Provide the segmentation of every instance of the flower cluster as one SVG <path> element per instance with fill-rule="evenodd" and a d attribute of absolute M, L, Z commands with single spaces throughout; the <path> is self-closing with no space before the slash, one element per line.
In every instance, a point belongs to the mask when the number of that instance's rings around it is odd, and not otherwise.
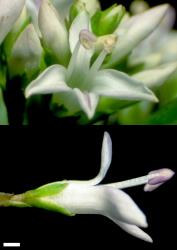
<path fill-rule="evenodd" d="M 60 121 L 65 117 L 74 118 L 78 124 L 109 124 L 114 123 L 118 124 L 141 123 L 175 123 L 177 118 L 172 110 L 176 107 L 176 100 L 177 86 L 176 82 L 177 56 L 177 39 L 176 32 L 171 30 L 174 22 L 175 14 L 173 8 L 166 3 L 150 9 L 144 1 L 134 1 L 129 12 L 121 5 L 116 4 L 105 10 L 101 10 L 101 6 L 98 0 L 12 0 L 0 1 L 0 123 L 5 124 L 13 122 L 11 112 L 20 112 L 21 117 L 20 122 L 29 125 L 31 117 L 29 113 L 33 115 L 36 106 L 47 106 L 53 116 Z M 20 111 L 13 109 L 15 101 L 19 101 Z M 21 101 L 16 97 L 21 96 Z M 170 83 L 166 82 L 169 78 Z"/>
<path fill-rule="evenodd" d="M 121 190 L 133 186 L 144 185 L 144 191 L 151 192 L 170 179 L 175 173 L 169 169 L 160 169 L 155 171 L 151 171 L 148 175 L 120 182 L 107 184 L 99 184 L 105 176 L 110 166 L 112 158 L 112 143 L 109 135 L 106 131 L 104 135 L 101 154 L 101 164 L 100 171 L 96 177 L 87 181 L 78 181 L 74 180 L 68 181 L 60 181 L 48 184 L 33 190 L 28 191 L 22 194 L 15 195 L 0 193 L 0 206 L 34 207 L 46 209 L 53 211 L 62 213 L 69 216 L 72 216 L 76 214 L 97 214 L 106 216 L 128 233 L 147 242 L 152 242 L 152 238 L 139 227 L 148 227 L 146 217 L 144 214 L 127 193 Z"/>

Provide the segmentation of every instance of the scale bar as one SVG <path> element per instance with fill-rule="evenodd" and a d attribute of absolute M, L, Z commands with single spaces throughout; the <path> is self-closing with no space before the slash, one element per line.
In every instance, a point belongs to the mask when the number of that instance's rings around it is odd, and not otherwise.
<path fill-rule="evenodd" d="M 20 247 L 20 243 L 8 243 L 4 242 L 3 245 L 3 247 Z"/>

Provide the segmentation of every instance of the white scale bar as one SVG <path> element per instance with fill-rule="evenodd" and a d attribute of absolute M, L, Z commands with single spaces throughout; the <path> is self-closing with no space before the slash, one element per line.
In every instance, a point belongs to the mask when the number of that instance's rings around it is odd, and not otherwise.
<path fill-rule="evenodd" d="M 20 243 L 3 243 L 3 247 L 20 247 Z"/>

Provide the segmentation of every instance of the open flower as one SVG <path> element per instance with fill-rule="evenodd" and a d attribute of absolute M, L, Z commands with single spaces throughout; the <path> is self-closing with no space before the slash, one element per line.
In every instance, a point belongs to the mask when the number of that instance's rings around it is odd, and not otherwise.
<path fill-rule="evenodd" d="M 98 185 L 104 178 L 111 163 L 112 153 L 112 143 L 109 134 L 105 132 L 103 140 L 101 156 L 101 166 L 99 174 L 93 179 L 86 181 L 77 181 L 73 180 L 69 181 L 54 182 L 19 195 L 12 196 L 10 200 L 6 201 L 5 204 L 18 206 L 32 206 L 46 209 L 66 214 L 71 216 L 77 214 L 97 214 L 105 216 L 109 218 L 127 232 L 132 235 L 145 241 L 152 242 L 152 240 L 150 236 L 140 229 L 140 227 L 147 227 L 146 217 L 143 213 L 130 197 L 130 196 L 120 189 L 145 184 L 145 191 L 151 191 L 156 188 L 161 184 L 168 180 L 173 176 L 174 172 L 169 169 L 156 170 L 149 173 L 148 175 L 125 181 L 114 183 Z M 10 196 L 6 194 L 3 195 L 9 199 Z M 3 198 L 2 202 L 6 200 Z"/>
<path fill-rule="evenodd" d="M 53 7 L 48 1 L 44 0 L 41 4 L 39 11 L 39 26 L 43 42 L 47 50 L 60 64 L 55 64 L 49 67 L 27 86 L 25 93 L 26 98 L 38 94 L 54 94 L 52 100 L 52 104 L 63 105 L 67 111 L 66 115 L 74 115 L 82 110 L 90 120 L 93 117 L 99 103 L 98 111 L 105 111 L 104 100 L 109 111 L 109 104 L 108 99 L 115 104 L 113 109 L 117 109 L 117 101 L 124 100 L 128 101 L 127 103 L 134 101 L 145 101 L 157 102 L 157 99 L 149 89 L 149 86 L 162 84 L 174 71 L 177 66 L 176 64 L 168 64 L 161 68 L 149 71 L 144 71 L 138 74 L 131 76 L 115 69 L 106 69 L 114 64 L 119 64 L 145 37 L 149 36 L 162 20 L 168 9 L 168 5 L 162 5 L 135 16 L 127 20 L 122 21 L 113 34 L 98 37 L 93 34 L 89 16 L 87 12 L 83 10 L 75 17 L 68 31 L 65 25 L 60 18 Z M 94 26 L 95 31 L 100 27 Z M 98 54 L 97 59 L 94 53 Z"/>
<path fill-rule="evenodd" d="M 89 16 L 84 10 L 75 18 L 70 28 L 69 35 L 69 43 L 72 54 L 71 58 L 67 67 L 60 65 L 53 65 L 48 68 L 33 81 L 28 86 L 25 91 L 26 98 L 36 94 L 40 94 L 57 93 L 54 98 L 61 104 L 65 106 L 70 114 L 73 114 L 79 111 L 83 111 L 87 116 L 89 118 L 93 118 L 100 96 L 110 97 L 114 99 L 133 100 L 142 100 L 157 101 L 157 100 L 153 93 L 140 82 L 133 79 L 126 74 L 116 70 L 111 69 L 99 70 L 106 56 L 112 49 L 116 41 L 115 37 L 111 35 L 106 37 L 103 43 L 103 47 L 102 51 L 94 62 L 91 65 L 91 60 L 94 52 L 94 48 L 97 38 L 88 31 L 89 25 Z M 60 40 L 64 39 L 65 40 L 56 43 L 53 36 L 52 37 L 43 24 L 46 9 L 58 26 L 59 28 L 59 24 L 53 13 L 53 8 L 49 5 L 47 1 L 44 1 L 39 12 L 39 23 L 44 40 L 48 47 L 54 51 L 58 52 L 62 51 L 63 54 L 61 58 L 67 58 L 68 45 L 66 44 L 67 35 L 62 25 L 60 27 L 60 32 L 55 34 L 60 35 L 61 32 L 66 35 Z M 86 26 L 87 30 L 84 29 Z"/>

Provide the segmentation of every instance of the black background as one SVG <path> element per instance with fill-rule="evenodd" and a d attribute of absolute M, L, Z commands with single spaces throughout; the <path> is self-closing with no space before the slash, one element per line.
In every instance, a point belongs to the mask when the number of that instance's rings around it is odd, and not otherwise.
<path fill-rule="evenodd" d="M 154 169 L 165 168 L 177 169 L 176 145 L 177 137 L 177 126 L 168 127 L 135 126 L 101 127 L 99 126 L 89 127 L 81 127 L 35 128 L 28 128 L 18 129 L 2 127 L 0 131 L 0 159 L 1 163 L 0 184 L 0 192 L 8 192 L 21 193 L 47 183 L 65 179 L 89 179 L 95 176 L 99 170 L 101 145 L 104 131 L 106 130 L 110 133 L 113 143 L 113 158 L 111 167 L 103 183 L 118 181 L 143 175 Z M 64 249 L 62 248 L 82 249 L 89 247 L 96 248 L 119 249 L 132 247 L 138 249 L 162 249 L 163 247 L 173 249 L 176 247 L 176 233 L 175 229 L 176 221 L 176 175 L 174 178 L 152 193 L 143 193 L 143 186 L 126 189 L 126 190 L 145 213 L 149 223 L 149 227 L 146 231 L 151 235 L 154 240 L 153 244 L 144 242 L 129 235 L 123 231 L 111 221 L 102 216 L 90 215 L 77 215 L 73 217 L 67 217 L 60 214 L 34 208 L 0 208 L 0 244 L 5 241 L 8 242 L 21 242 L 23 249 L 32 249 L 36 247 L 51 249 Z"/>

